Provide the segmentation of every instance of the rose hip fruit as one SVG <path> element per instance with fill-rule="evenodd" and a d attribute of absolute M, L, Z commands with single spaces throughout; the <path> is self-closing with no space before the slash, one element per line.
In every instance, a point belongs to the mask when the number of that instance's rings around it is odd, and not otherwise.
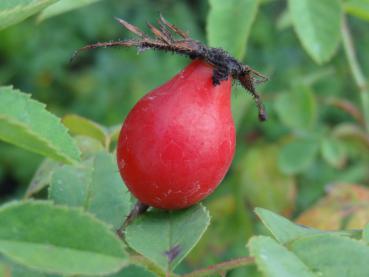
<path fill-rule="evenodd" d="M 147 94 L 135 106 L 128 115 L 122 127 L 117 147 L 117 160 L 120 173 L 128 188 L 139 201 L 128 217 L 130 219 L 143 212 L 149 206 L 165 209 L 178 209 L 190 206 L 200 201 L 212 192 L 222 180 L 230 166 L 234 154 L 235 144 L 235 130 L 230 107 L 230 101 L 232 80 L 236 81 L 252 95 L 257 106 L 259 119 L 265 121 L 267 116 L 263 103 L 255 88 L 256 84 L 267 80 L 269 78 L 247 65 L 242 63 L 220 48 L 209 47 L 198 41 L 193 39 L 186 33 L 160 16 L 157 27 L 147 22 L 147 24 L 153 36 L 146 34 L 137 27 L 122 19 L 116 18 L 119 24 L 132 33 L 136 35 L 136 39 L 102 42 L 87 45 L 77 50 L 72 59 L 82 51 L 102 47 L 136 47 L 139 52 L 150 49 L 175 53 L 189 57 L 194 61 L 171 80 Z"/>
<path fill-rule="evenodd" d="M 137 103 L 127 116 L 120 133 L 117 148 L 117 159 L 120 173 L 128 188 L 137 199 L 144 204 L 158 208 L 167 209 L 178 209 L 190 206 L 198 202 L 210 194 L 222 180 L 230 166 L 235 151 L 235 129 L 230 107 L 231 95 L 231 77 L 215 86 L 212 81 L 213 67 L 200 60 L 195 60 L 171 80 L 147 94 Z"/>

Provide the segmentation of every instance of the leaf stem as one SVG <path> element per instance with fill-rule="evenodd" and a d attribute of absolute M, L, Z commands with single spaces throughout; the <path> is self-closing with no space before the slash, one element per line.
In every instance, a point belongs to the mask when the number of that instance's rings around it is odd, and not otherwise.
<path fill-rule="evenodd" d="M 122 226 L 116 231 L 117 235 L 121 238 L 123 238 L 125 228 L 134 220 L 139 216 L 144 213 L 146 212 L 149 207 L 148 205 L 144 204 L 139 201 L 137 201 L 137 202 L 134 206 L 125 220 Z"/>
<path fill-rule="evenodd" d="M 366 79 L 358 62 L 354 45 L 349 27 L 345 16 L 343 16 L 342 21 L 341 29 L 343 41 L 343 44 L 345 52 L 350 68 L 352 74 L 360 93 L 361 103 L 363 111 L 364 118 L 366 130 L 369 132 L 369 92 L 368 83 Z"/>
<path fill-rule="evenodd" d="M 211 274 L 220 273 L 218 272 L 223 272 L 236 268 L 252 264 L 254 263 L 254 258 L 252 257 L 242 257 L 240 258 L 239 258 L 227 261 L 213 265 L 210 266 L 202 269 L 196 270 L 187 274 L 182 275 L 182 277 L 195 277 L 208 276 Z"/>

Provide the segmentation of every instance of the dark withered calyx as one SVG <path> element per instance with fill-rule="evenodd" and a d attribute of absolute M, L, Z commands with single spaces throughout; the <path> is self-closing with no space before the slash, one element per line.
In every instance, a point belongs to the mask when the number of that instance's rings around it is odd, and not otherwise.
<path fill-rule="evenodd" d="M 247 65 L 241 63 L 224 50 L 219 48 L 208 47 L 201 42 L 191 39 L 188 34 L 169 22 L 160 15 L 160 19 L 158 21 L 159 29 L 147 22 L 147 24 L 154 36 L 154 38 L 148 36 L 137 27 L 121 19 L 115 18 L 121 25 L 139 37 L 139 39 L 131 39 L 122 41 L 100 42 L 84 46 L 75 52 L 72 59 L 81 51 L 102 47 L 113 47 L 117 46 L 130 47 L 137 47 L 139 51 L 150 49 L 168 51 L 187 56 L 192 59 L 201 59 L 212 65 L 214 69 L 212 80 L 214 85 L 218 85 L 222 80 L 227 80 L 230 75 L 234 80 L 238 80 L 241 85 L 254 97 L 259 113 L 259 119 L 264 122 L 267 116 L 263 105 L 259 95 L 256 91 L 254 84 L 268 80 L 267 77 Z M 171 31 L 180 37 L 180 39 L 173 39 Z"/>

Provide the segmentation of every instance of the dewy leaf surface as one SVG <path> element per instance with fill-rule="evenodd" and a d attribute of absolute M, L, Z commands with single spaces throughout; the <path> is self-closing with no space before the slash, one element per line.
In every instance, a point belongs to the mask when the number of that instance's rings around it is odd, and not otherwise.
<path fill-rule="evenodd" d="M 101 275 L 115 272 L 127 264 L 127 257 L 122 243 L 115 234 L 106 225 L 80 210 L 53 205 L 49 202 L 41 201 L 31 201 L 27 202 L 14 202 L 0 208 L 0 253 L 21 265 L 40 271 L 65 275 Z"/>
<path fill-rule="evenodd" d="M 50 5 L 58 1 L 56 0 L 0 0 L 0 30 L 17 23 L 38 12 Z"/>
<path fill-rule="evenodd" d="M 206 208 L 199 204 L 190 208 L 184 210 L 168 212 L 155 210 L 151 211 L 135 220 L 132 224 L 127 227 L 126 234 L 126 239 L 129 245 L 135 250 L 152 261 L 166 271 L 170 271 L 174 269 L 197 243 L 207 228 L 210 221 L 210 217 Z"/>
<path fill-rule="evenodd" d="M 80 152 L 71 136 L 68 133 L 66 128 L 61 124 L 60 119 L 46 110 L 45 105 L 30 98 L 28 94 L 23 93 L 10 87 L 0 87 L 0 139 L 39 154 L 64 162 L 72 163 L 79 160 Z"/>
<path fill-rule="evenodd" d="M 77 207 L 81 207 L 85 210 L 94 214 L 100 219 L 112 225 L 116 229 L 120 228 L 131 207 L 130 195 L 120 176 L 115 160 L 111 154 L 102 152 L 96 155 L 90 160 L 74 166 L 67 165 L 63 167 L 58 168 L 53 175 L 49 192 L 49 197 L 59 204 Z"/>
<path fill-rule="evenodd" d="M 334 54 L 340 42 L 341 4 L 339 0 L 289 0 L 288 2 L 289 10 L 295 30 L 302 44 L 307 52 L 318 64 L 328 61 Z"/>
<path fill-rule="evenodd" d="M 231 54 L 240 59 L 244 56 L 246 50 L 247 40 L 258 9 L 259 1 L 257 0 L 209 0 L 210 10 L 207 20 L 207 24 L 208 44 L 213 47 L 220 47 L 231 53 Z"/>
<path fill-rule="evenodd" d="M 261 236 L 251 238 L 248 246 L 251 254 L 255 259 L 258 267 L 266 276 L 271 277 L 317 277 L 317 275 L 313 274 L 309 269 L 295 254 L 291 252 L 283 246 L 279 244 L 274 240 L 269 237 Z"/>

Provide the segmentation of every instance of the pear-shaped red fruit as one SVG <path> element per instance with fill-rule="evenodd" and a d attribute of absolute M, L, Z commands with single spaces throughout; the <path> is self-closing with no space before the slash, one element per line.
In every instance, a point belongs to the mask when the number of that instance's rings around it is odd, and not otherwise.
<path fill-rule="evenodd" d="M 184 208 L 193 205 L 212 193 L 223 179 L 231 164 L 235 148 L 235 129 L 230 107 L 231 95 L 231 77 L 215 86 L 212 81 L 213 67 L 203 61 L 195 60 L 171 80 L 147 94 L 135 105 L 128 115 L 122 127 L 117 147 L 117 159 L 120 172 L 125 183 L 133 195 L 142 203 L 153 207 L 171 210 Z"/>

